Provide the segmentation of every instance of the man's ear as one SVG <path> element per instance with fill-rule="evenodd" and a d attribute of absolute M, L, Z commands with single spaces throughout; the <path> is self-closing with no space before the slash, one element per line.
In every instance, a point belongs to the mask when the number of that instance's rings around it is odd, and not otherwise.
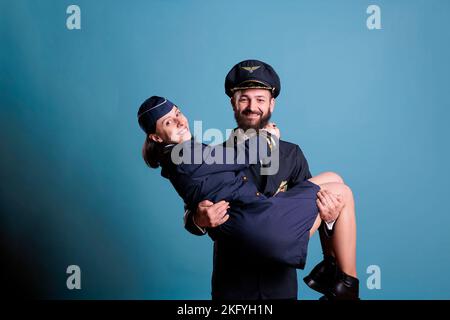
<path fill-rule="evenodd" d="M 158 134 L 153 133 L 151 134 L 149 134 L 149 138 L 154 141 L 160 143 L 164 141 L 157 135 Z"/>
<path fill-rule="evenodd" d="M 270 101 L 270 105 L 269 108 L 271 113 L 273 113 L 273 112 L 275 105 L 275 98 L 272 97 Z"/>
<path fill-rule="evenodd" d="M 236 111 L 235 102 L 234 96 L 230 98 L 230 102 L 232 106 L 233 111 Z"/>

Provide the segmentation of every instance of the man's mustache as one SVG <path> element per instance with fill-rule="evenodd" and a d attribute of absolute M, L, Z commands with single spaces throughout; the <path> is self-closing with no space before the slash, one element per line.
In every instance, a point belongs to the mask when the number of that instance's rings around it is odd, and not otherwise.
<path fill-rule="evenodd" d="M 256 114 L 261 116 L 263 113 L 260 111 L 253 111 L 250 109 L 246 109 L 242 111 L 242 114 L 246 115 L 251 114 Z"/>
<path fill-rule="evenodd" d="M 250 109 L 245 109 L 245 110 L 239 113 L 240 112 L 235 111 L 234 115 L 236 121 L 239 128 L 246 130 L 251 128 L 256 129 L 260 129 L 264 127 L 269 121 L 271 117 L 271 113 L 270 111 L 265 115 L 261 110 L 259 114 L 259 118 L 256 123 L 251 124 L 253 125 L 249 125 L 249 122 L 247 118 L 247 114 L 244 114 L 245 111 L 249 112 L 247 111 L 254 112 Z"/>

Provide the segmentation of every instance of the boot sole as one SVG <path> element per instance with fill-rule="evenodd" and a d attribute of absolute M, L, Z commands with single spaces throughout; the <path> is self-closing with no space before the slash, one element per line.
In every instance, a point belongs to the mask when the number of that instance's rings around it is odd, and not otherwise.
<path fill-rule="evenodd" d="M 325 288 L 309 276 L 307 276 L 303 279 L 305 283 L 305 284 L 312 289 L 328 297 L 330 294 L 329 290 Z"/>

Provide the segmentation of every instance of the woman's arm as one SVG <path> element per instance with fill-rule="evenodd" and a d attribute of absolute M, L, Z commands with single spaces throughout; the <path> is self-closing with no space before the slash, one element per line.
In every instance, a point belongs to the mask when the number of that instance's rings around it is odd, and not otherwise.
<path fill-rule="evenodd" d="M 177 169 L 180 173 L 189 175 L 192 178 L 199 178 L 217 173 L 232 172 L 240 171 L 246 169 L 249 165 L 248 161 L 236 161 L 236 153 L 233 148 L 225 147 L 222 145 L 211 146 L 203 145 L 198 143 L 192 142 L 190 146 L 184 146 L 187 150 L 183 149 L 183 154 L 190 152 L 188 156 L 183 157 L 183 162 L 178 165 Z"/>

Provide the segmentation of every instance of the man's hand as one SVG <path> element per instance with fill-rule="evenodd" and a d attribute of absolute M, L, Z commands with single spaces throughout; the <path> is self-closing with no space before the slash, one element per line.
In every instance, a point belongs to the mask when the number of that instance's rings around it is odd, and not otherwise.
<path fill-rule="evenodd" d="M 216 227 L 226 222 L 229 218 L 229 214 L 226 213 L 229 208 L 229 203 L 223 200 L 215 204 L 208 200 L 204 200 L 198 204 L 198 206 L 193 218 L 196 225 L 203 228 L 206 227 L 211 228 Z"/>
<path fill-rule="evenodd" d="M 344 206 L 344 202 L 340 194 L 332 194 L 330 191 L 321 189 L 317 194 L 318 198 L 316 201 L 319 209 L 319 213 L 322 220 L 326 222 L 330 222 L 337 219 Z"/>

